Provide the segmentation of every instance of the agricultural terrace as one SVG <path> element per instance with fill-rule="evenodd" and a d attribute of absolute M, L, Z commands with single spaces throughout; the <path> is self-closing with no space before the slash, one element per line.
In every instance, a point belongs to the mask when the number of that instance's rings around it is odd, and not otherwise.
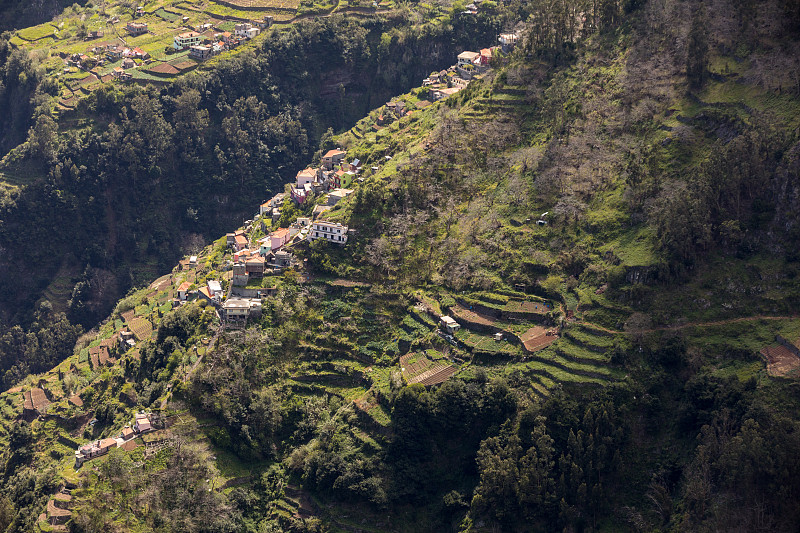
<path fill-rule="evenodd" d="M 35 51 L 47 73 L 61 83 L 59 103 L 61 108 L 73 109 L 78 100 L 103 84 L 115 82 L 112 73 L 114 69 L 122 66 L 122 59 L 111 61 L 105 57 L 103 50 L 107 45 L 115 45 L 121 48 L 139 48 L 149 55 L 147 59 L 134 58 L 135 66 L 126 70 L 133 78 L 129 81 L 141 83 L 163 83 L 196 67 L 198 63 L 187 58 L 188 51 L 174 53 L 172 45 L 175 36 L 188 31 L 199 31 L 206 39 L 212 39 L 215 33 L 233 32 L 236 22 L 259 22 L 269 15 L 276 24 L 291 23 L 313 15 L 326 15 L 338 9 L 346 11 L 352 8 L 359 13 L 382 10 L 392 7 L 390 3 L 384 2 L 375 9 L 371 2 L 362 6 L 355 0 L 348 3 L 329 0 L 318 2 L 311 0 L 219 0 L 178 1 L 156 0 L 143 5 L 143 11 L 136 13 L 136 4 L 120 2 L 69 6 L 52 21 L 35 26 L 18 30 L 11 40 L 13 46 Z M 132 21 L 147 24 L 147 31 L 134 37 L 126 29 L 126 25 Z M 69 60 L 73 54 L 85 54 L 90 60 L 79 65 Z"/>

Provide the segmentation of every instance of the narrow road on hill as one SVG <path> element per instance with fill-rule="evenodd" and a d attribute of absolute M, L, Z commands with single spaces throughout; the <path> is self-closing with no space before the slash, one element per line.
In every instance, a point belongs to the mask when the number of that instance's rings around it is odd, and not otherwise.
<path fill-rule="evenodd" d="M 649 333 L 663 331 L 674 331 L 694 327 L 711 327 L 725 325 L 733 323 L 745 322 L 761 320 L 790 320 L 800 318 L 800 315 L 778 316 L 757 315 L 755 316 L 734 318 L 716 321 L 706 322 L 689 322 L 684 324 L 671 326 L 664 326 L 627 332 L 606 328 L 597 324 L 583 321 L 579 322 L 582 324 L 598 330 L 613 334 L 638 333 Z"/>

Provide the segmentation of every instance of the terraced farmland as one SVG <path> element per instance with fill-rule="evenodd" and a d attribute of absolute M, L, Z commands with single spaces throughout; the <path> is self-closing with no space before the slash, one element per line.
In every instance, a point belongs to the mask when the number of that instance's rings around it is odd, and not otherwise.
<path fill-rule="evenodd" d="M 427 386 L 442 383 L 456 373 L 457 368 L 443 358 L 436 360 L 429 359 L 426 353 L 422 352 L 412 354 L 407 354 L 400 357 L 400 367 L 404 378 L 409 384 L 420 383 Z"/>
<path fill-rule="evenodd" d="M 462 117 L 477 121 L 485 120 L 494 116 L 498 113 L 517 114 L 529 110 L 529 104 L 526 97 L 526 88 L 511 86 L 494 87 L 495 88 L 487 94 L 475 99 L 473 105 L 462 112 Z"/>
<path fill-rule="evenodd" d="M 224 5 L 229 4 L 241 9 L 254 10 L 262 10 L 277 9 L 295 12 L 300 4 L 300 0 L 216 0 L 216 3 Z"/>
<path fill-rule="evenodd" d="M 493 335 L 476 333 L 475 332 L 463 329 L 457 332 L 456 337 L 473 352 L 478 352 L 493 355 L 499 355 L 518 356 L 522 355 L 522 349 L 518 346 L 506 340 L 497 341 Z"/>
<path fill-rule="evenodd" d="M 129 325 L 131 332 L 133 333 L 137 340 L 142 341 L 150 338 L 153 330 L 153 325 L 146 319 L 137 317 L 130 322 Z"/>
<path fill-rule="evenodd" d="M 54 36 L 56 33 L 56 28 L 48 23 L 37 26 L 26 28 L 18 31 L 17 34 L 20 38 L 26 41 L 37 41 L 45 38 Z"/>
<path fill-rule="evenodd" d="M 572 324 L 562 332 L 563 336 L 545 349 L 532 354 L 526 354 L 526 363 L 511 365 L 511 370 L 521 371 L 529 381 L 539 396 L 547 396 L 552 389 L 560 384 L 568 385 L 583 384 L 593 386 L 605 386 L 622 379 L 622 374 L 611 365 L 609 353 L 614 344 L 614 337 L 580 324 Z"/>
<path fill-rule="evenodd" d="M 553 304 L 543 300 L 520 296 L 509 296 L 498 294 L 478 293 L 457 298 L 458 303 L 465 309 L 473 311 L 489 317 L 507 319 L 512 317 L 517 318 L 532 319 L 540 321 L 553 310 Z"/>
<path fill-rule="evenodd" d="M 557 335 L 553 334 L 548 335 L 548 333 L 555 333 L 548 331 L 545 327 L 537 326 L 528 330 L 519 337 L 522 342 L 527 352 L 534 352 L 543 349 L 553 343 L 558 337 Z"/>

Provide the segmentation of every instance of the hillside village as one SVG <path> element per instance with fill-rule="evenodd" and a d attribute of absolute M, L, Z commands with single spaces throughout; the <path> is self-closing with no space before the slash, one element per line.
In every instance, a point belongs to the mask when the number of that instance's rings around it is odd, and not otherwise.
<path fill-rule="evenodd" d="M 394 3 L 388 0 L 373 2 L 371 6 L 326 4 L 307 6 L 295 0 L 262 0 L 257 5 L 239 0 L 192 0 L 177 2 L 154 2 L 144 5 L 102 5 L 68 10 L 56 21 L 18 31 L 10 41 L 13 46 L 25 49 L 46 51 L 49 56 L 45 63 L 48 72 L 63 83 L 59 104 L 59 109 L 73 109 L 79 99 L 108 82 L 155 84 L 165 83 L 192 70 L 209 59 L 241 47 L 275 24 L 290 24 L 314 14 L 346 13 L 351 11 L 356 15 L 380 14 L 389 13 Z M 468 5 L 460 16 L 475 16 L 480 8 L 479 3 Z M 445 94 L 452 93 L 456 79 L 446 84 L 443 78 Z M 461 77 L 469 79 L 470 66 L 466 65 Z"/>
<path fill-rule="evenodd" d="M 160 84 L 191 71 L 203 62 L 244 45 L 275 24 L 285 24 L 294 21 L 292 15 L 301 11 L 299 5 L 291 1 L 270 1 L 261 6 L 249 6 L 243 10 L 237 10 L 237 2 L 220 2 L 219 9 L 214 3 L 204 8 L 190 2 L 164 3 L 158 2 L 136 7 L 114 6 L 102 7 L 101 12 L 82 15 L 78 21 L 66 16 L 60 24 L 49 23 L 19 31 L 10 42 L 17 48 L 48 49 L 47 69 L 65 84 L 58 104 L 61 109 L 73 109 L 81 97 L 109 82 Z M 445 91 L 432 94 L 433 101 L 460 89 L 488 63 L 488 56 L 484 55 L 472 65 L 470 61 L 459 60 L 460 71 L 456 78 L 452 70 L 438 80 L 429 80 L 433 90 Z M 357 14 L 386 12 L 392 3 L 380 2 L 369 8 L 355 7 Z M 503 50 L 507 52 L 517 39 L 515 34 L 503 34 L 500 39 Z M 471 3 L 461 15 L 468 16 L 477 14 L 479 7 Z M 331 9 L 346 12 L 348 8 L 332 5 Z"/>
<path fill-rule="evenodd" d="M 165 48 L 166 55 L 173 55 L 178 59 L 160 62 L 153 59 L 150 54 L 140 47 L 128 47 L 126 41 L 122 38 L 96 43 L 87 48 L 86 53 L 74 53 L 68 56 L 65 52 L 61 52 L 66 74 L 73 67 L 83 70 L 101 82 L 107 82 L 113 79 L 124 82 L 133 81 L 135 69 L 140 68 L 147 73 L 158 76 L 173 76 L 196 66 L 194 61 L 204 61 L 222 53 L 236 48 L 248 40 L 255 38 L 261 31 L 274 23 L 272 17 L 268 16 L 254 23 L 241 22 L 234 25 L 233 32 L 224 31 L 208 22 L 197 26 L 184 28 L 188 30 L 175 36 L 171 45 Z M 148 33 L 148 23 L 131 21 L 124 27 L 129 37 L 134 37 Z"/>
<path fill-rule="evenodd" d="M 199 305 L 217 327 L 216 337 L 199 339 L 186 365 L 186 376 L 197 367 L 223 331 L 242 329 L 250 321 L 259 320 L 264 303 L 279 291 L 286 273 L 299 273 L 301 281 L 308 277 L 298 252 L 318 239 L 346 249 L 349 240 L 358 237 L 352 227 L 325 219 L 327 214 L 381 168 L 365 168 L 358 159 L 348 159 L 345 150 L 332 149 L 322 154 L 318 166 L 301 169 L 287 188 L 259 205 L 257 214 L 241 228 L 224 236 L 210 247 L 181 261 L 172 274 L 162 277 L 137 294 L 132 307 L 105 324 L 92 342 L 80 349 L 74 361 L 66 362 L 53 374 L 39 380 L 34 386 L 18 390 L 25 405 L 21 415 L 26 419 L 77 416 L 82 428 L 91 428 L 94 419 L 84 416 L 86 390 L 60 391 L 59 385 L 73 373 L 92 370 L 99 373 L 115 367 L 127 358 L 138 358 L 141 347 L 152 339 L 163 317 L 184 306 Z M 454 351 L 428 349 L 408 352 L 399 359 L 396 367 L 405 382 L 431 386 L 440 384 L 462 371 L 465 360 L 461 353 L 492 353 L 517 356 L 524 362 L 562 337 L 558 327 L 550 325 L 555 305 L 543 299 L 517 294 L 512 297 L 496 295 L 476 298 L 458 297 L 446 310 L 423 294 L 400 326 L 400 346 L 408 346 L 415 335 L 434 333 L 443 346 L 451 346 Z M 87 462 L 117 448 L 130 452 L 146 433 L 157 432 L 153 421 L 158 415 L 137 413 L 132 423 L 113 435 L 75 446 L 74 466 L 79 469 Z M 495 52 L 487 49 L 479 53 L 466 52 L 459 55 L 459 62 L 445 72 L 442 83 L 450 83 L 459 90 L 486 70 L 485 61 Z M 385 125 L 410 113 L 401 99 L 390 101 L 382 108 L 380 121 Z M 274 226 L 290 206 L 310 213 L 306 216 L 297 216 L 285 227 Z M 345 280 L 329 280 L 330 287 L 355 291 L 369 285 Z M 574 370 L 588 379 L 613 379 L 607 370 L 597 373 L 578 369 Z M 53 528 L 63 524 L 64 516 L 55 511 L 45 518 Z M 543 394 L 556 383 L 543 375 L 541 389 Z M 547 376 L 556 376 L 569 366 L 553 361 L 555 371 Z M 370 376 L 370 368 L 362 366 L 363 380 L 387 379 Z M 468 65 L 475 65 L 473 78 L 467 79 Z M 423 89 L 440 91 L 429 86 L 430 77 Z M 365 407 L 379 413 L 374 405 Z"/>
<path fill-rule="evenodd" d="M 255 219 L 247 221 L 245 229 L 226 234 L 226 244 L 234 252 L 230 266 L 232 274 L 229 292 L 225 295 L 219 282 L 213 279 L 194 293 L 186 281 L 178 290 L 182 302 L 195 295 L 221 307 L 220 318 L 228 323 L 245 321 L 250 317 L 259 317 L 261 312 L 260 298 L 274 292 L 275 288 L 265 288 L 259 285 L 265 275 L 279 274 L 288 268 L 299 267 L 291 251 L 294 246 L 319 239 L 344 246 L 354 230 L 340 223 L 324 221 L 324 214 L 354 192 L 353 188 L 364 182 L 362 163 L 358 159 L 346 160 L 346 152 L 336 148 L 323 153 L 318 168 L 309 167 L 298 172 L 293 183 L 286 184 L 290 195 L 279 193 L 260 205 Z M 488 70 L 490 61 L 497 52 L 508 53 L 513 49 L 517 38 L 516 34 L 506 33 L 498 37 L 501 45 L 476 52 L 465 51 L 458 55 L 458 62 L 450 68 L 423 80 L 423 88 L 428 87 L 430 101 L 437 101 L 457 93 Z M 258 226 L 265 228 L 281 219 L 282 209 L 287 201 L 303 207 L 317 198 L 310 217 L 298 217 L 286 228 L 279 228 L 254 242 L 247 236 Z M 382 125 L 410 114 L 402 101 L 392 101 L 387 103 L 378 121 Z M 189 263 L 196 263 L 197 257 L 192 257 Z M 370 172 L 378 171 L 379 167 L 371 167 Z M 452 327 L 447 327 L 448 333 L 454 333 Z"/>
<path fill-rule="evenodd" d="M 228 532 L 609 531 L 794 531 L 800 520 L 800 419 L 800 316 L 800 263 L 792 252 L 799 223 L 793 175 L 800 166 L 800 88 L 793 51 L 800 50 L 800 9 L 781 0 L 759 4 L 675 0 L 665 2 L 405 4 L 387 0 L 156 0 L 146 4 L 75 4 L 47 24 L 3 34 L 0 98 L 35 78 L 42 114 L 14 129 L 9 155 L 18 189 L 0 192 L 0 269 L 5 276 L 0 322 L 24 307 L 0 336 L 0 361 L 7 390 L 0 394 L 0 531 Z M 30 51 L 31 62 L 18 84 L 9 65 Z M 50 239 L 44 250 L 17 246 L 20 226 L 30 242 Z M 296 21 L 337 12 L 354 13 L 291 26 Z"/>
<path fill-rule="evenodd" d="M 131 423 L 105 437 L 80 444 L 76 439 L 89 433 L 96 420 L 86 408 L 89 386 L 79 390 L 66 385 L 72 375 L 91 372 L 106 372 L 127 359 L 138 359 L 142 346 L 152 340 L 162 319 L 181 307 L 199 306 L 216 333 L 196 339 L 180 369 L 185 382 L 224 331 L 240 330 L 261 317 L 263 309 L 289 279 L 318 284 L 338 294 L 369 290 L 369 284 L 342 279 L 311 279 L 302 259 L 310 243 L 321 239 L 346 251 L 349 240 L 359 238 L 355 229 L 326 218 L 329 213 L 381 170 L 380 166 L 365 167 L 358 158 L 348 158 L 347 151 L 337 148 L 323 152 L 317 165 L 300 170 L 284 190 L 261 203 L 255 216 L 199 253 L 186 257 L 172 272 L 132 295 L 130 304 L 102 326 L 94 339 L 51 373 L 9 393 L 19 395 L 22 419 L 68 421 L 79 428 L 60 438 L 66 446 L 73 446 L 73 470 L 118 448 L 127 453 L 142 445 L 156 452 L 169 425 L 158 411 L 135 414 Z M 611 352 L 622 331 L 577 321 L 571 312 L 550 300 L 519 292 L 430 295 L 421 290 L 396 328 L 398 357 L 390 367 L 379 367 L 370 359 L 337 363 L 332 374 L 297 376 L 296 386 L 349 398 L 378 427 L 387 422 L 383 392 L 396 372 L 403 383 L 433 387 L 470 370 L 471 359 L 498 358 L 513 362 L 510 368 L 524 369 L 535 394 L 545 398 L 562 384 L 577 383 L 606 386 L 626 379 L 611 363 Z M 421 91 L 429 103 L 452 96 L 480 77 L 516 42 L 515 34 L 502 34 L 499 47 L 459 53 L 456 64 L 423 80 Z M 772 376 L 796 375 L 800 368 L 800 343 L 778 337 L 778 344 L 760 350 Z M 52 499 L 39 521 L 56 530 L 70 518 L 67 487 Z M 400 98 L 387 102 L 376 114 L 374 128 L 379 130 L 415 112 Z M 286 211 L 303 210 L 283 227 L 276 227 Z M 347 386 L 330 387 L 330 378 L 353 383 Z M 606 302 L 605 312 L 613 314 L 619 311 Z M 596 293 L 594 302 L 603 303 L 602 292 Z M 392 162 L 392 155 L 385 155 L 385 164 Z"/>

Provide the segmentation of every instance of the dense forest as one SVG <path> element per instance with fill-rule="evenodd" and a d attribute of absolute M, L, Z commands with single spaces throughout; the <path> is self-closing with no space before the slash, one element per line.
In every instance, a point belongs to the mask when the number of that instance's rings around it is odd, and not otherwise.
<path fill-rule="evenodd" d="M 271 532 L 276 531 L 795 531 L 800 520 L 800 429 L 797 369 L 776 377 L 757 352 L 777 339 L 798 346 L 800 158 L 800 9 L 792 0 L 602 0 L 534 1 L 482 7 L 477 16 L 461 16 L 459 4 L 445 25 L 416 21 L 413 4 L 378 18 L 321 17 L 272 32 L 262 45 L 163 86 L 104 86 L 64 115 L 49 112 L 50 86 L 34 60 L 0 41 L 0 102 L 16 109 L 3 117 L 3 172 L 17 181 L 0 189 L 0 370 L 8 392 L 1 395 L 0 531 L 48 531 L 53 499 L 69 490 L 69 531 Z M 211 301 L 172 305 L 176 287 L 190 275 L 176 268 L 165 286 L 148 284 L 188 253 L 201 256 L 191 282 L 221 279 L 231 252 L 219 236 L 251 218 L 257 205 L 325 151 L 339 146 L 369 169 L 352 194 L 324 215 L 355 230 L 344 248 L 320 240 L 292 248 L 302 266 L 263 279 L 271 294 L 246 328 L 224 328 Z M 493 43 L 499 30 L 517 26 L 517 48 L 459 93 L 385 125 L 383 103 L 394 96 L 419 104 L 429 93 L 418 82 L 465 50 Z M 140 410 L 155 413 L 156 436 L 75 469 L 73 445 L 116 435 Z M 102 367 L 91 354 L 129 323 L 147 319 L 155 331 L 133 349 L 111 347 L 112 364 Z M 432 386 L 409 380 L 410 368 L 426 362 L 453 367 L 453 377 Z M 20 401 L 35 388 L 56 406 L 40 416 L 27 416 Z M 543 350 L 529 350 L 522 335 L 535 329 L 556 335 Z M 464 328 L 448 337 L 436 324 L 443 314 L 456 316 Z M 313 209 L 286 201 L 278 226 Z M 53 287 L 67 278 L 61 301 Z"/>

